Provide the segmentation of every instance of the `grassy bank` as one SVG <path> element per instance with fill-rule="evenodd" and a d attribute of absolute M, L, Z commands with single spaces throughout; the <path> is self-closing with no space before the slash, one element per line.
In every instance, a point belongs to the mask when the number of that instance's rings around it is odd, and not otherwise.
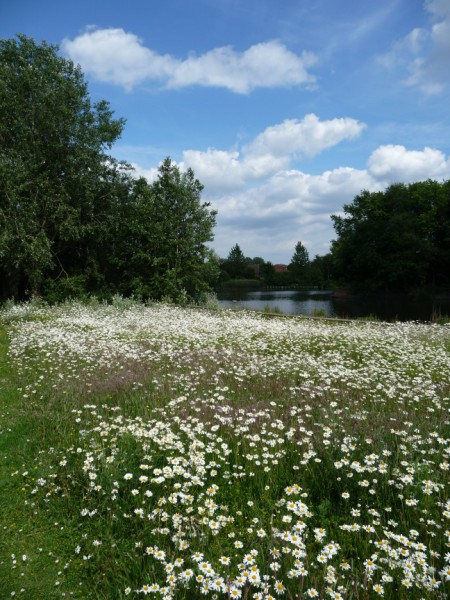
<path fill-rule="evenodd" d="M 2 311 L 2 338 L 1 507 L 3 524 L 0 569 L 4 597 L 106 599 L 131 597 L 182 598 L 446 598 L 450 593 L 450 509 L 449 486 L 450 426 L 450 330 L 447 326 L 407 324 L 349 323 L 299 319 L 269 319 L 255 313 L 210 312 L 157 305 L 150 307 L 119 300 L 113 306 L 15 307 Z"/>

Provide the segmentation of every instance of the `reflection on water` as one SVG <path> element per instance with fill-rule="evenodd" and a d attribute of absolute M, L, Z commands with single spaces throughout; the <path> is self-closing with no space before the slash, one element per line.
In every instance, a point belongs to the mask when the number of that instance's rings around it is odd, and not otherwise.
<path fill-rule="evenodd" d="M 218 293 L 220 305 L 224 307 L 245 308 L 258 310 L 271 309 L 278 309 L 285 314 L 298 314 L 311 316 L 320 311 L 321 315 L 332 317 L 351 318 L 374 316 L 381 320 L 392 321 L 398 320 L 403 321 L 413 320 L 430 321 L 433 314 L 450 315 L 450 297 L 414 299 L 404 295 L 396 294 L 371 296 L 365 295 L 353 296 L 346 298 L 334 298 L 331 291 L 305 290 L 227 290 Z"/>

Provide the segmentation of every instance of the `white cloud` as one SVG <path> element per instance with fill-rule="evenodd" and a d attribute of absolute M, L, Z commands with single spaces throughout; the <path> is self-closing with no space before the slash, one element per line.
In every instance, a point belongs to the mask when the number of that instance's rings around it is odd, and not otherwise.
<path fill-rule="evenodd" d="M 217 48 L 198 56 L 192 54 L 183 61 L 168 55 L 160 55 L 155 51 L 144 46 L 142 40 L 135 35 L 117 27 L 116 29 L 89 30 L 72 40 L 64 39 L 61 45 L 64 52 L 75 62 L 80 64 L 85 72 L 91 74 L 98 80 L 119 85 L 130 91 L 137 84 L 155 81 L 162 83 L 169 88 L 180 88 L 193 85 L 225 88 L 236 93 L 246 94 L 258 87 L 282 87 L 314 84 L 315 78 L 307 71 L 317 60 L 312 53 L 304 52 L 300 55 L 293 53 L 277 40 L 254 45 L 243 52 L 238 52 L 229 46 Z"/>
<path fill-rule="evenodd" d="M 376 149 L 371 155 L 368 161 L 368 169 L 371 175 L 379 181 L 384 182 L 388 185 L 395 182 L 409 183 L 415 181 L 430 179 L 442 180 L 450 178 L 450 158 L 446 158 L 443 152 L 427 147 L 420 151 L 414 150 L 407 150 L 403 145 L 384 145 Z"/>
<path fill-rule="evenodd" d="M 120 85 L 129 91 L 136 85 L 147 80 L 165 80 L 177 66 L 177 62 L 169 56 L 162 56 L 142 45 L 142 41 L 136 35 L 126 32 L 122 29 L 104 29 L 102 30 L 88 31 L 72 40 L 64 39 L 61 45 L 63 51 L 75 62 L 80 64 L 86 72 L 90 73 L 99 81 Z"/>
<path fill-rule="evenodd" d="M 308 115 L 301 120 L 287 121 L 267 128 L 241 149 L 224 150 L 210 149 L 206 151 L 188 150 L 184 152 L 183 160 L 179 165 L 181 169 L 193 168 L 197 177 L 205 186 L 203 196 L 219 212 L 213 248 L 224 258 L 237 241 L 246 255 L 263 257 L 274 262 L 287 262 L 292 255 L 295 244 L 299 239 L 305 244 L 311 256 L 328 253 L 331 239 L 336 238 L 329 215 L 341 212 L 344 204 L 348 204 L 363 190 L 376 191 L 383 190 L 392 183 L 402 182 L 407 183 L 429 179 L 450 179 L 450 158 L 437 149 L 426 147 L 421 150 L 410 150 L 400 145 L 383 145 L 375 149 L 368 158 L 366 168 L 358 169 L 342 164 L 315 175 L 292 167 L 297 152 L 305 153 L 312 143 L 310 152 L 316 153 L 344 139 L 353 139 L 365 126 L 352 119 L 333 119 L 322 122 L 314 115 Z M 152 180 L 156 173 L 156 169 L 149 169 L 149 175 Z M 140 174 L 146 174 L 142 168 Z"/>
<path fill-rule="evenodd" d="M 254 156 L 268 155 L 275 156 L 282 156 L 300 153 L 302 155 L 313 157 L 325 149 L 333 146 L 345 139 L 351 139 L 360 135 L 365 125 L 351 118 L 338 118 L 322 121 L 314 114 L 308 114 L 301 121 L 289 119 L 280 124 L 269 127 L 262 133 L 245 149 L 248 154 Z"/>
<path fill-rule="evenodd" d="M 209 148 L 207 151 L 187 150 L 183 153 L 183 164 L 192 168 L 203 183 L 207 186 L 211 193 L 240 188 L 244 185 L 264 180 L 284 169 L 288 169 L 293 160 L 303 156 L 312 157 L 346 139 L 355 139 L 363 130 L 366 125 L 350 118 L 338 118 L 321 121 L 315 114 L 308 114 L 301 120 L 291 119 L 267 128 L 239 151 L 235 149 L 226 151 Z"/>
<path fill-rule="evenodd" d="M 417 56 L 422 50 L 427 38 L 427 34 L 425 30 L 421 28 L 414 28 L 410 33 L 396 42 L 394 44 L 389 52 L 379 56 L 377 60 L 387 68 L 391 69 L 397 67 L 407 67 L 407 66 L 411 60 L 411 56 Z"/>
<path fill-rule="evenodd" d="M 398 67 L 406 68 L 410 73 L 403 82 L 407 85 L 419 87 L 422 91 L 428 94 L 438 94 L 450 83 L 450 71 L 448 67 L 450 60 L 450 0 L 427 0 L 424 5 L 426 10 L 430 13 L 433 22 L 432 26 L 413 29 L 409 34 L 395 43 L 390 51 L 379 58 L 381 63 L 389 68 Z"/>
<path fill-rule="evenodd" d="M 234 51 L 232 47 L 225 47 L 217 48 L 201 56 L 191 56 L 177 65 L 168 81 L 168 87 L 177 88 L 193 85 L 201 85 L 211 87 L 223 87 L 237 93 L 246 94 L 258 87 L 280 87 L 314 83 L 314 78 L 306 70 L 316 62 L 313 54 L 304 52 L 299 56 L 291 52 L 283 45 L 276 40 L 251 46 L 246 52 L 239 53 Z"/>
<path fill-rule="evenodd" d="M 221 256 L 226 256 L 233 243 L 239 242 L 244 252 L 252 256 L 259 255 L 275 261 L 286 262 L 292 254 L 296 241 L 302 240 L 311 255 L 328 253 L 330 242 L 335 236 L 330 215 L 340 213 L 344 205 L 349 203 L 363 190 L 376 191 L 383 190 L 392 183 L 401 182 L 409 183 L 429 179 L 450 179 L 450 159 L 437 149 L 425 148 L 421 151 L 409 150 L 402 146 L 391 145 L 378 147 L 369 157 L 366 169 L 357 169 L 346 166 L 340 166 L 316 175 L 295 169 L 282 169 L 254 187 L 246 187 L 210 198 L 218 212 L 215 247 Z M 263 254 L 270 239 L 270 257 Z M 209 195 L 209 187 L 205 186 L 205 197 Z"/>
<path fill-rule="evenodd" d="M 328 252 L 330 241 L 334 236 L 330 215 L 340 211 L 344 203 L 348 203 L 363 189 L 380 189 L 377 183 L 367 171 L 354 169 L 347 167 L 340 167 L 317 175 L 313 175 L 297 170 L 281 171 L 257 187 L 234 192 L 215 199 L 213 203 L 218 210 L 218 225 L 216 229 L 215 247 L 221 256 L 226 256 L 232 245 L 238 240 L 245 254 L 262 256 L 268 260 L 279 262 L 286 262 L 292 254 L 296 242 L 301 239 L 312 256 Z M 270 256 L 267 256 L 268 243 L 270 243 Z"/>
<path fill-rule="evenodd" d="M 150 183 L 156 180 L 158 175 L 158 167 L 154 167 L 146 168 L 142 167 L 139 163 L 131 162 L 131 166 L 134 170 L 133 174 L 137 179 L 142 177 L 146 179 Z"/>

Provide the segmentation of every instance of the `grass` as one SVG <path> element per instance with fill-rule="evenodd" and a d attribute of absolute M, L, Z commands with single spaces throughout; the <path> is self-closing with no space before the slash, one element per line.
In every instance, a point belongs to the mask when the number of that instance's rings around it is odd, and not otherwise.
<path fill-rule="evenodd" d="M 449 496 L 450 416 L 449 412 L 450 332 L 447 326 L 264 318 L 264 314 L 200 311 L 161 305 L 147 307 L 117 299 L 113 306 L 69 304 L 53 308 L 29 305 L 5 308 L 1 314 L 0 349 L 2 416 L 0 433 L 2 542 L 0 553 L 0 577 L 4 597 L 110 599 L 151 595 L 158 598 L 355 598 L 446 598 L 450 593 L 450 501 Z"/>
<path fill-rule="evenodd" d="M 73 552 L 70 540 L 73 535 L 65 508 L 58 501 L 50 512 L 35 505 L 29 498 L 27 488 L 37 476 L 36 458 L 43 448 L 60 443 L 55 428 L 55 420 L 46 407 L 30 402 L 24 402 L 17 385 L 16 372 L 7 357 L 8 342 L 5 327 L 0 327 L 0 376 L 2 392 L 0 442 L 0 522 L 2 526 L 0 552 L 0 577 L 3 593 L 8 590 L 8 597 L 14 592 L 28 598 L 60 598 L 61 594 L 57 590 L 60 574 L 71 561 Z M 79 585 L 75 570 L 71 569 L 65 578 L 69 587 Z"/>

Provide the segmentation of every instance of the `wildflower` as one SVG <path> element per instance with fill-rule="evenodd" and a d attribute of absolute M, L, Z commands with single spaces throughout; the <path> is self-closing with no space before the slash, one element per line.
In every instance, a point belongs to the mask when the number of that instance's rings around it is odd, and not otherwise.
<path fill-rule="evenodd" d="M 314 534 L 317 541 L 321 541 L 326 535 L 326 530 L 322 528 L 315 528 L 314 530 Z"/>
<path fill-rule="evenodd" d="M 275 593 L 280 594 L 282 594 L 285 590 L 286 589 L 282 582 L 278 580 L 275 583 Z"/>
<path fill-rule="evenodd" d="M 384 589 L 382 585 L 378 584 L 377 584 L 373 586 L 373 590 L 378 594 L 380 595 L 384 595 Z"/>
<path fill-rule="evenodd" d="M 218 591 L 225 591 L 225 583 L 223 578 L 221 577 L 219 577 L 214 580 L 211 585 L 212 589 Z"/>

